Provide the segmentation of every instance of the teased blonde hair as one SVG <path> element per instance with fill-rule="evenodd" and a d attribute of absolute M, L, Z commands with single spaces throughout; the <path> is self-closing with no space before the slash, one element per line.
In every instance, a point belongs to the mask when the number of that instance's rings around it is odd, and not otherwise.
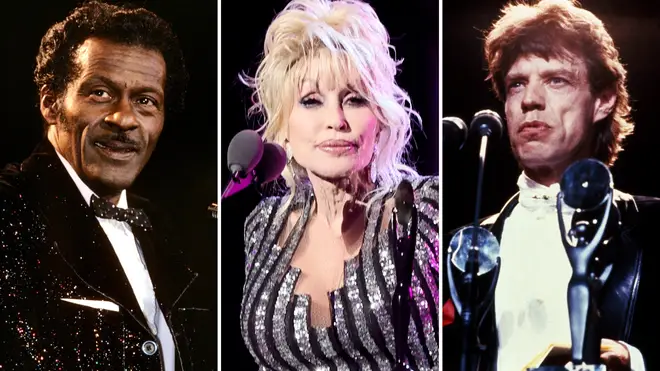
<path fill-rule="evenodd" d="M 319 79 L 321 75 L 333 77 L 335 83 L 349 82 L 370 103 L 379 122 L 379 131 L 374 157 L 370 166 L 375 166 L 378 188 L 371 195 L 381 195 L 397 185 L 407 175 L 418 175 L 414 169 L 404 163 L 412 133 L 411 122 L 421 123 L 421 117 L 411 106 L 410 96 L 394 81 L 400 62 L 389 54 L 395 49 L 389 42 L 389 35 L 372 7 L 364 2 L 355 0 L 293 0 L 277 15 L 268 28 L 265 39 L 263 57 L 254 77 L 241 75 L 242 82 L 254 90 L 252 96 L 253 106 L 248 110 L 249 115 L 259 114 L 264 121 L 262 127 L 264 139 L 284 146 L 288 116 L 293 106 L 296 89 L 301 86 L 303 79 Z M 295 176 L 288 165 L 282 174 L 293 196 L 297 185 L 306 179 L 305 171 L 296 167 Z"/>

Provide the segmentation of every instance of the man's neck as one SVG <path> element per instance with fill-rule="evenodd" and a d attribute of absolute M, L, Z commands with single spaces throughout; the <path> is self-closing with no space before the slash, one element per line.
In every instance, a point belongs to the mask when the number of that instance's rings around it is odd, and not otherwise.
<path fill-rule="evenodd" d="M 523 170 L 526 176 L 532 180 L 537 183 L 548 187 L 561 181 L 564 171 L 569 167 L 571 163 L 564 164 L 557 164 L 540 166 L 528 167 L 523 166 Z"/>
<path fill-rule="evenodd" d="M 57 156 L 61 161 L 67 172 L 73 181 L 88 205 L 90 205 L 92 193 L 120 207 L 127 207 L 127 203 L 125 200 L 125 190 L 118 193 L 103 192 L 99 192 L 91 187 L 85 182 L 81 178 L 66 158 L 58 152 L 55 146 Z M 124 201 L 122 202 L 122 194 L 124 197 Z"/>
<path fill-rule="evenodd" d="M 53 126 L 48 129 L 47 138 L 53 147 L 58 156 L 64 165 L 67 171 L 83 194 L 85 193 L 81 188 L 83 185 L 99 197 L 113 203 L 113 204 L 118 205 L 124 191 L 116 191 L 104 190 L 89 184 L 75 171 L 74 164 L 72 164 L 72 159 L 67 159 L 66 157 L 60 149 L 57 137 L 57 133 Z"/>

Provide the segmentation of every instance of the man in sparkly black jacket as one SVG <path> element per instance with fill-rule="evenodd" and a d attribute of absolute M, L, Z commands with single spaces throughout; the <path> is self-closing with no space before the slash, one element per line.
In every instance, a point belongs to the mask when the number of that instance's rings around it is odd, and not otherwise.
<path fill-rule="evenodd" d="M 205 362 L 198 349 L 209 339 L 194 340 L 210 312 L 194 307 L 190 289 L 198 275 L 184 265 L 181 254 L 165 236 L 167 226 L 146 200 L 135 197 L 126 192 L 149 159 L 162 130 L 166 112 L 181 105 L 187 79 L 181 51 L 170 26 L 156 15 L 144 9 L 124 8 L 97 2 L 89 2 L 74 10 L 65 20 L 52 26 L 43 38 L 37 59 L 35 78 L 40 97 L 40 109 L 45 125 L 45 139 L 24 162 L 7 166 L 0 175 L 0 334 L 0 365 L 2 369 L 89 370 L 211 370 L 214 366 Z"/>

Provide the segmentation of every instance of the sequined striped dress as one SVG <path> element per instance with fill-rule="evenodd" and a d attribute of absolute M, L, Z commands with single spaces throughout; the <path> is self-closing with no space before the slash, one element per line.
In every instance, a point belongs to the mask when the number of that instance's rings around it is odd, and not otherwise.
<path fill-rule="evenodd" d="M 380 207 L 371 207 L 364 239 L 359 255 L 344 264 L 344 286 L 329 294 L 332 316 L 332 326 L 325 328 L 315 328 L 310 325 L 310 296 L 293 293 L 301 270 L 290 266 L 291 259 L 300 241 L 313 204 L 311 187 L 301 189 L 284 213 L 276 213 L 286 198 L 272 197 L 263 199 L 245 221 L 246 278 L 243 290 L 241 317 L 241 330 L 245 343 L 261 370 L 392 370 L 394 363 L 395 345 L 391 306 L 391 300 L 396 284 L 393 249 L 389 244 L 386 231 L 381 231 L 386 201 L 393 196 L 394 191 L 376 201 Z M 412 180 L 419 217 L 411 291 L 413 296 L 408 338 L 408 362 L 416 370 L 438 370 L 440 361 L 438 340 L 439 278 L 438 258 L 439 254 L 439 185 L 437 177 L 419 177 Z M 299 209 L 301 215 L 283 247 L 276 243 L 290 213 Z"/>

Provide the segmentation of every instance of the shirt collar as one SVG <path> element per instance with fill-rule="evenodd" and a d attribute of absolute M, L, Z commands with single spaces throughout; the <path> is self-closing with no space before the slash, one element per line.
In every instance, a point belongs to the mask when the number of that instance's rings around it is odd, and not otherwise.
<path fill-rule="evenodd" d="M 554 183 L 548 186 L 546 186 L 535 181 L 528 176 L 524 172 L 519 176 L 517 184 L 520 192 L 519 195 L 519 204 L 523 207 L 530 210 L 545 210 L 549 212 L 556 212 L 557 208 L 557 197 L 561 189 L 559 183 Z M 562 202 L 562 207 L 563 213 L 572 213 L 574 210 Z"/>

